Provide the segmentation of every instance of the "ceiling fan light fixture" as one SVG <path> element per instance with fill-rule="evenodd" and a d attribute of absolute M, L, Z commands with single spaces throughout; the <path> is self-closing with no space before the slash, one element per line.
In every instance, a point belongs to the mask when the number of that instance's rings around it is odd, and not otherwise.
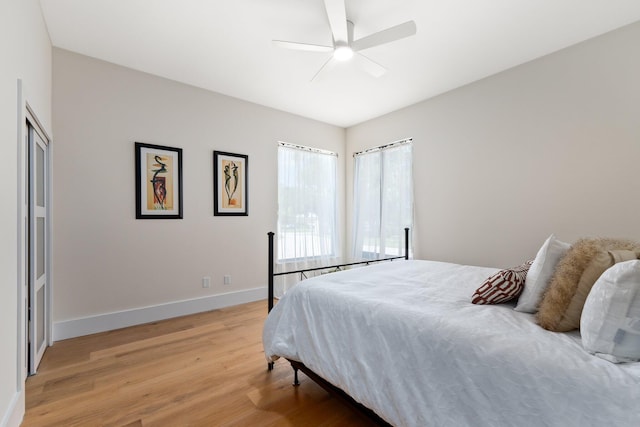
<path fill-rule="evenodd" d="M 339 62 L 353 62 L 364 71 L 373 77 L 380 77 L 386 72 L 386 68 L 364 55 L 361 51 L 396 41 L 416 34 L 416 25 L 414 21 L 408 21 L 370 34 L 354 41 L 354 23 L 346 17 L 345 0 L 323 0 L 326 14 L 331 32 L 331 45 L 320 45 L 280 40 L 273 40 L 274 44 L 286 48 L 311 52 L 326 52 L 331 54 L 310 81 L 314 81 L 321 71 L 329 68 Z"/>
<path fill-rule="evenodd" d="M 333 54 L 334 58 L 339 61 L 346 61 L 352 58 L 353 54 L 353 51 L 349 46 L 345 45 L 339 45 L 341 46 L 336 46 L 336 47 Z"/>

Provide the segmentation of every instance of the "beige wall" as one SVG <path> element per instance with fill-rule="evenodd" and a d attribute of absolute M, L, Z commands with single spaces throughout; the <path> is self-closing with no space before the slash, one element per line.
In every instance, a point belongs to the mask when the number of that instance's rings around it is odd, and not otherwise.
<path fill-rule="evenodd" d="M 24 396 L 18 382 L 19 373 L 18 364 L 23 365 L 25 360 L 17 360 L 18 351 L 25 343 L 19 343 L 18 331 L 25 326 L 19 325 L 18 304 L 18 234 L 17 230 L 18 218 L 18 118 L 19 114 L 17 80 L 22 79 L 25 99 L 30 105 L 47 131 L 51 132 L 51 46 L 42 17 L 38 0 L 3 0 L 0 16 L 0 117 L 0 141 L 3 155 L 0 159 L 0 179 L 3 201 L 0 205 L 0 287 L 0 391 L 0 425 L 18 425 L 24 411 Z"/>
<path fill-rule="evenodd" d="M 54 125 L 57 145 L 54 162 L 54 229 L 55 237 L 53 323 L 258 288 L 261 298 L 266 298 L 267 232 L 275 229 L 277 218 L 277 144 L 279 140 L 332 150 L 339 153 L 339 187 L 344 188 L 344 129 L 303 118 L 121 67 L 59 49 L 54 49 Z M 183 148 L 184 220 L 135 220 L 134 145 L 135 141 Z M 249 217 L 213 217 L 212 155 L 213 149 L 249 155 Z M 202 289 L 203 276 L 211 276 L 211 289 Z M 339 194 L 341 215 L 344 215 L 344 189 Z M 223 285 L 223 275 L 232 275 L 232 285 Z"/>
<path fill-rule="evenodd" d="M 555 233 L 560 239 L 571 242 L 582 236 L 615 236 L 639 239 L 640 183 L 638 176 L 640 157 L 640 58 L 638 51 L 640 27 L 637 23 L 415 105 L 347 129 L 347 158 L 355 151 L 408 137 L 414 139 L 415 220 L 416 257 L 483 265 L 508 267 L 533 256 L 548 234 Z M 352 163 L 347 161 L 347 183 L 352 181 Z M 347 195 L 349 223 L 351 191 Z"/>

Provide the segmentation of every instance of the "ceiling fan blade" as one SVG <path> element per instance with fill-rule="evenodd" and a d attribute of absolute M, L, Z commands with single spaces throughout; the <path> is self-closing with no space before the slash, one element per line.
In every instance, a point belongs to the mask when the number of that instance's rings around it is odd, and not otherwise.
<path fill-rule="evenodd" d="M 324 0 L 325 8 L 333 36 L 334 43 L 340 41 L 340 42 L 349 43 L 348 36 L 346 13 L 345 3 L 344 0 Z"/>
<path fill-rule="evenodd" d="M 358 67 L 367 73 L 376 78 L 380 77 L 386 73 L 387 69 L 383 66 L 374 61 L 360 53 L 356 51 L 356 53 L 353 57 Z"/>
<path fill-rule="evenodd" d="M 403 23 L 375 33 L 354 41 L 351 46 L 354 51 L 364 50 L 372 47 L 388 43 L 396 40 L 415 35 L 417 30 L 416 25 L 414 21 L 410 21 Z"/>
<path fill-rule="evenodd" d="M 296 50 L 299 50 L 313 52 L 330 52 L 334 50 L 334 48 L 330 46 L 319 45 L 287 41 L 279 40 L 272 40 L 273 44 L 279 47 Z"/>
<path fill-rule="evenodd" d="M 327 70 L 331 68 L 332 67 L 334 63 L 334 59 L 333 55 L 328 58 L 328 59 L 320 68 L 314 75 L 310 81 L 311 82 L 312 82 L 317 79 L 317 78 L 321 73 L 323 70 L 327 69 Z"/>

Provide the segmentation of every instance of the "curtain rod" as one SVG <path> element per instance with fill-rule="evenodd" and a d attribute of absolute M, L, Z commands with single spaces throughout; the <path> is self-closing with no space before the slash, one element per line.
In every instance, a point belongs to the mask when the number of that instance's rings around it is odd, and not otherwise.
<path fill-rule="evenodd" d="M 392 148 L 401 145 L 407 144 L 412 142 L 412 138 L 408 138 L 400 140 L 391 143 L 376 147 L 375 147 L 358 152 L 353 153 L 353 157 L 356 157 L 360 155 L 367 154 L 378 151 L 380 151 Z"/>
<path fill-rule="evenodd" d="M 307 151 L 315 153 L 320 154 L 330 155 L 338 157 L 338 153 L 326 150 L 309 147 L 295 144 L 288 143 L 280 141 L 279 140 L 278 145 L 287 148 L 297 149 L 298 150 Z"/>

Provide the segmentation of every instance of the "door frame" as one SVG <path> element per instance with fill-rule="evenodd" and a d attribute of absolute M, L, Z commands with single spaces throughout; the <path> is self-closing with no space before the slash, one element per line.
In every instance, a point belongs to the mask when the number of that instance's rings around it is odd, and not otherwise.
<path fill-rule="evenodd" d="M 18 205 L 17 226 L 17 328 L 17 355 L 16 359 L 17 367 L 17 391 L 24 399 L 24 387 L 28 372 L 28 353 L 27 348 L 29 344 L 28 333 L 27 308 L 28 276 L 27 267 L 29 246 L 27 229 L 29 221 L 28 214 L 28 190 L 29 178 L 28 131 L 27 120 L 39 128 L 40 133 L 48 143 L 48 152 L 45 178 L 48 182 L 45 197 L 47 213 L 46 224 L 47 233 L 45 237 L 45 252 L 49 254 L 45 258 L 45 266 L 49 290 L 45 298 L 46 310 L 45 326 L 47 334 L 47 347 L 53 343 L 52 310 L 53 277 L 52 270 L 52 250 L 53 246 L 52 219 L 52 198 L 53 176 L 52 172 L 53 156 L 53 150 L 52 139 L 49 132 L 39 119 L 29 102 L 28 93 L 21 79 L 17 79 L 18 100 L 17 105 L 18 114 L 17 129 L 17 171 L 18 175 L 17 196 Z"/>

